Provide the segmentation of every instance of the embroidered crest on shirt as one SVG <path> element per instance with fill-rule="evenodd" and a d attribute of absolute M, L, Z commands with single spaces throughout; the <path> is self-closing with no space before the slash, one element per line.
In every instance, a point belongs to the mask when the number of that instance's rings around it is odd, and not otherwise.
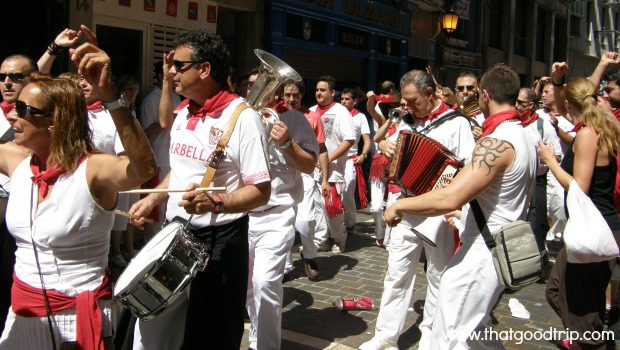
<path fill-rule="evenodd" d="M 209 144 L 212 145 L 216 145 L 222 136 L 224 131 L 217 128 L 213 127 L 210 129 L 209 136 Z"/>

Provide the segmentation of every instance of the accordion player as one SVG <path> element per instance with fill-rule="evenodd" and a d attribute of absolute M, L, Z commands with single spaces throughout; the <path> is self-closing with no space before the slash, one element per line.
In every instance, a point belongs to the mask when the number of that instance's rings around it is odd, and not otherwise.
<path fill-rule="evenodd" d="M 399 184 L 407 195 L 420 195 L 437 188 L 444 182 L 446 177 L 454 177 L 459 170 L 463 167 L 464 162 L 440 143 L 433 139 L 419 133 L 402 130 L 399 134 L 394 155 L 391 164 L 389 174 L 390 180 Z"/>

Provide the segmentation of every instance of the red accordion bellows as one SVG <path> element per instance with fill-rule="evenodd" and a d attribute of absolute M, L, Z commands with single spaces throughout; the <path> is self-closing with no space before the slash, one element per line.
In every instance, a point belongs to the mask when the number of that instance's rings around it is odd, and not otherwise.
<path fill-rule="evenodd" d="M 391 180 L 395 180 L 406 190 L 415 195 L 420 195 L 439 187 L 446 176 L 454 177 L 459 170 L 464 166 L 463 161 L 457 157 L 444 146 L 435 140 L 426 136 L 420 134 L 407 131 L 400 131 L 394 156 L 393 156 L 389 175 Z"/>

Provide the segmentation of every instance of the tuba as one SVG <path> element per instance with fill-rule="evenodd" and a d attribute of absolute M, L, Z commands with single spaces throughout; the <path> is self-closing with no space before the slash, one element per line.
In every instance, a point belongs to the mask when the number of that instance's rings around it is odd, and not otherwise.
<path fill-rule="evenodd" d="M 479 113 L 480 113 L 480 108 L 478 103 L 477 94 L 471 98 L 464 97 L 464 100 L 462 105 L 460 106 L 459 111 L 465 115 L 466 116 L 470 117 Z"/>
<path fill-rule="evenodd" d="M 290 79 L 296 81 L 302 81 L 301 77 L 296 71 L 283 61 L 271 54 L 265 51 L 259 49 L 255 49 L 255 53 L 261 62 L 258 75 L 250 92 L 246 98 L 246 103 L 253 109 L 261 114 L 262 120 L 265 127 L 269 132 L 271 124 L 263 117 L 263 113 L 269 114 L 278 120 L 278 114 L 273 109 L 267 108 L 263 108 L 269 97 L 285 80 Z"/>

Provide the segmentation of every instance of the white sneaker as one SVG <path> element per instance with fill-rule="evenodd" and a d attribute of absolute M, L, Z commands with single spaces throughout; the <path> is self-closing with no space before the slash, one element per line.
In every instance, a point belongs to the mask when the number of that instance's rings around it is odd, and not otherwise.
<path fill-rule="evenodd" d="M 115 255 L 110 257 L 109 261 L 112 266 L 118 268 L 123 268 L 127 267 L 127 262 L 120 253 L 119 255 Z"/>
<path fill-rule="evenodd" d="M 379 340 L 375 338 L 372 338 L 372 339 L 366 342 L 359 346 L 358 350 L 399 350 L 397 346 L 395 346 L 388 342 L 383 340 Z"/>
<path fill-rule="evenodd" d="M 339 247 L 337 244 L 334 244 L 331 249 L 331 252 L 335 254 L 340 254 L 344 253 L 344 248 Z"/>

